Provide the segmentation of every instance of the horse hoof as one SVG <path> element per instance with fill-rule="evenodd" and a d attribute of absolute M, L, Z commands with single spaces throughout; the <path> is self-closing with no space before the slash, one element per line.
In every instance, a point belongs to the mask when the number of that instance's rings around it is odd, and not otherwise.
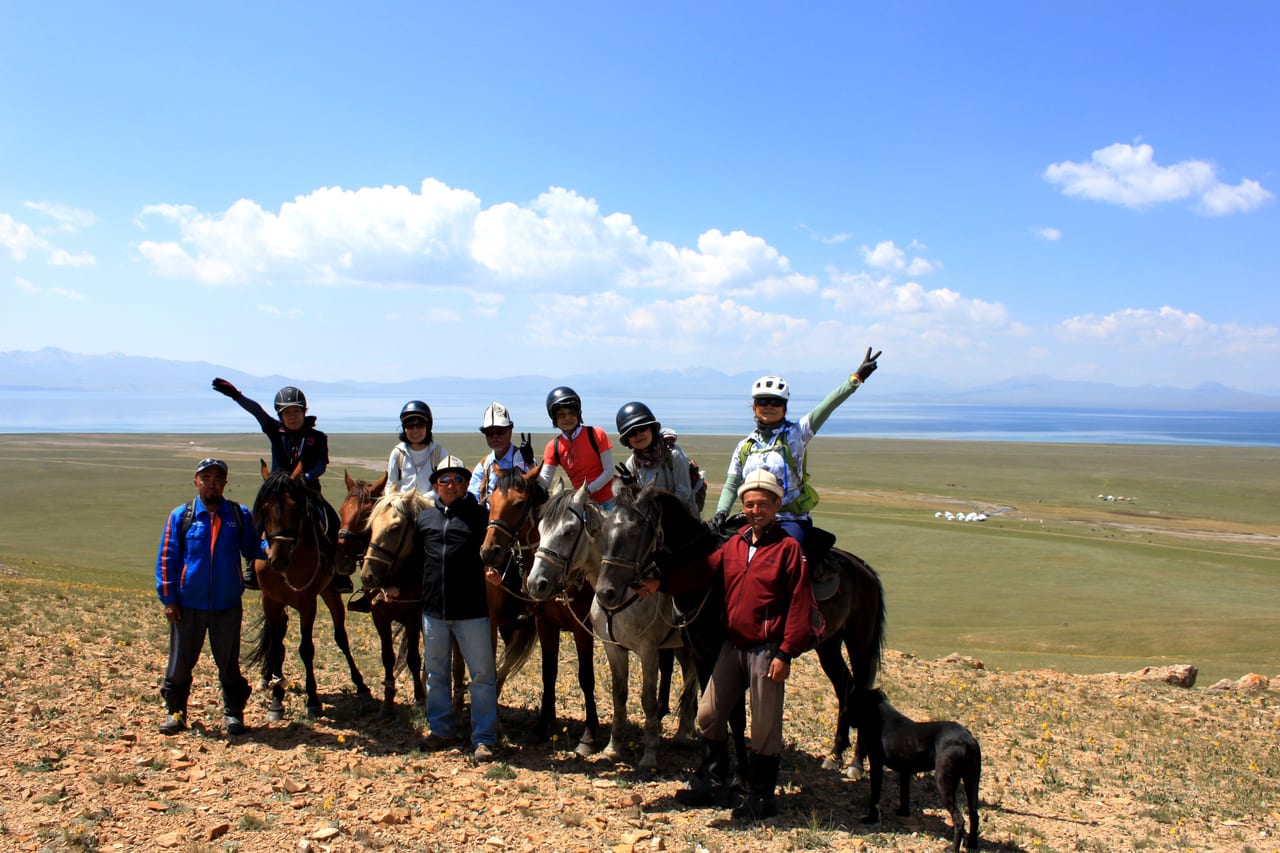
<path fill-rule="evenodd" d="M 582 740 L 577 746 L 574 751 L 577 756 L 584 758 L 589 758 L 596 752 L 596 748 L 594 744 Z"/>
<path fill-rule="evenodd" d="M 837 770 L 841 769 L 839 761 L 829 756 L 824 758 L 821 765 L 822 769 L 828 771 Z"/>

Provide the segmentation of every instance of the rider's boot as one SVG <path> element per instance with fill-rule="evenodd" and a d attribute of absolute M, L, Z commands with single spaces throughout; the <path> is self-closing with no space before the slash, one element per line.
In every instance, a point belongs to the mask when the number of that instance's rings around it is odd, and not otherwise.
<path fill-rule="evenodd" d="M 257 577 L 252 563 L 246 562 L 242 572 L 242 579 L 245 589 L 252 590 L 258 590 L 260 589 Z"/>
<path fill-rule="evenodd" d="M 698 807 L 713 805 L 719 798 L 727 781 L 729 765 L 729 752 L 728 741 L 703 740 L 703 754 L 701 764 L 688 780 L 685 787 L 676 792 L 675 799 L 682 805 Z"/>
<path fill-rule="evenodd" d="M 765 756 L 752 752 L 750 759 L 750 790 L 746 797 L 731 811 L 734 819 L 760 820 L 776 816 L 776 805 L 774 797 L 780 762 L 780 756 Z"/>

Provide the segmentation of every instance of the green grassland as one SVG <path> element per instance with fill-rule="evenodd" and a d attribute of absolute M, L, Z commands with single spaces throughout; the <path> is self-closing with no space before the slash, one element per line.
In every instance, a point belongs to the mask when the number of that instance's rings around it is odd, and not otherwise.
<path fill-rule="evenodd" d="M 845 439 L 821 437 L 810 448 L 810 470 L 823 499 L 814 518 L 881 572 L 888 602 L 890 647 L 932 657 L 956 651 L 1006 669 L 1048 667 L 1079 673 L 1132 670 L 1147 664 L 1187 662 L 1201 667 L 1201 684 L 1250 672 L 1280 673 L 1280 505 L 1280 450 L 1270 448 L 1110 446 Z M 156 546 L 166 512 L 190 497 L 193 461 L 215 453 L 230 461 L 229 496 L 250 505 L 260 479 L 257 461 L 266 448 L 261 434 L 230 435 L 0 435 L 0 562 L 18 574 L 132 590 L 151 587 Z M 393 439 L 379 435 L 331 435 L 332 462 L 323 483 L 329 500 L 340 501 L 344 467 L 356 478 L 374 479 L 384 465 Z M 681 445 L 708 470 L 713 505 L 735 438 L 686 435 Z M 486 448 L 478 434 L 438 436 L 442 442 L 472 465 Z M 965 524 L 934 518 L 935 511 L 986 511 L 989 521 Z M 1133 498 L 1107 503 L 1098 494 Z"/>

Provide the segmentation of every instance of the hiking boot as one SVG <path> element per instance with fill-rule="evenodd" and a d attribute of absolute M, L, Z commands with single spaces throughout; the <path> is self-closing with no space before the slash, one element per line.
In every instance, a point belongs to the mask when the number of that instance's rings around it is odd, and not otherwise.
<path fill-rule="evenodd" d="M 185 712 L 181 711 L 175 711 L 168 714 L 165 719 L 158 728 L 160 733 L 166 735 L 175 735 L 187 728 L 185 721 Z"/>
<path fill-rule="evenodd" d="M 349 612 L 367 613 L 371 613 L 371 598 L 363 589 L 348 600 L 346 607 Z"/>
<path fill-rule="evenodd" d="M 480 743 L 475 746 L 472 755 L 473 759 L 477 762 L 488 762 L 494 760 L 494 751 L 492 747 L 486 744 Z"/>
<path fill-rule="evenodd" d="M 224 716 L 223 721 L 224 730 L 227 735 L 234 736 L 242 735 L 246 733 L 248 729 L 243 722 L 243 713 L 239 714 L 228 714 Z"/>
<path fill-rule="evenodd" d="M 442 736 L 434 733 L 430 733 L 419 742 L 419 750 L 427 752 L 441 751 L 452 747 L 456 745 L 456 738 Z"/>
<path fill-rule="evenodd" d="M 780 756 L 763 756 L 752 752 L 749 763 L 750 792 L 732 811 L 732 818 L 756 821 L 773 817 L 777 814 L 774 794 L 779 770 Z"/>
<path fill-rule="evenodd" d="M 335 574 L 331 583 L 331 587 L 337 592 L 341 594 L 348 594 L 354 591 L 353 584 L 350 575 L 339 574 Z"/>
<path fill-rule="evenodd" d="M 242 575 L 242 579 L 245 589 L 252 590 L 260 590 L 255 570 L 250 566 L 246 566 L 243 570 Z"/>
<path fill-rule="evenodd" d="M 685 787 L 676 791 L 675 800 L 682 805 L 693 807 L 703 807 L 713 805 L 720 798 L 725 785 L 729 762 L 728 741 L 703 740 L 703 757 L 700 765 L 690 777 Z"/>

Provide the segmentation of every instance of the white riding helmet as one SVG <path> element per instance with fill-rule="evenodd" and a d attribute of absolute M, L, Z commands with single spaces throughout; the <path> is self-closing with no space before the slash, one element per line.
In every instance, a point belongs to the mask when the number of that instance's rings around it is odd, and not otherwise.
<path fill-rule="evenodd" d="M 488 406 L 483 414 L 481 431 L 493 427 L 512 427 L 513 423 L 509 416 L 508 410 L 500 403 L 495 401 Z"/>
<path fill-rule="evenodd" d="M 789 402 L 789 384 L 781 377 L 774 375 L 766 375 L 758 379 L 752 384 L 752 400 L 762 397 L 778 397 Z"/>

